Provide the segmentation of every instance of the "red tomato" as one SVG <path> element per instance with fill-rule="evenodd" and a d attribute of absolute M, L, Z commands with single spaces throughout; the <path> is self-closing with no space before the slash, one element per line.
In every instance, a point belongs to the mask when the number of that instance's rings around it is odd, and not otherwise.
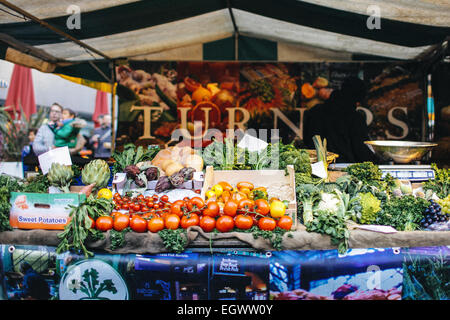
<path fill-rule="evenodd" d="M 96 220 L 95 225 L 96 223 L 96 228 L 101 231 L 106 231 L 112 229 L 113 225 L 113 218 L 110 216 L 101 216 Z"/>
<path fill-rule="evenodd" d="M 113 211 L 110 215 L 114 220 L 116 216 L 123 214 L 123 213 L 117 211 Z"/>
<path fill-rule="evenodd" d="M 153 208 L 157 210 L 158 209 L 160 208 L 159 204 L 155 204 L 154 203 Z"/>
<path fill-rule="evenodd" d="M 152 201 L 148 201 L 146 204 L 147 207 L 149 208 L 153 208 L 154 204 Z"/>
<path fill-rule="evenodd" d="M 230 200 L 226 202 L 223 208 L 223 213 L 228 216 L 233 217 L 237 214 L 238 204 L 234 201 Z"/>
<path fill-rule="evenodd" d="M 236 227 L 240 229 L 246 230 L 250 229 L 253 225 L 253 220 L 251 216 L 246 215 L 242 214 L 238 214 L 234 219 Z"/>
<path fill-rule="evenodd" d="M 268 217 L 264 217 L 258 220 L 258 227 L 262 230 L 270 231 L 274 230 L 277 225 L 276 221 L 272 218 Z"/>
<path fill-rule="evenodd" d="M 221 232 L 227 232 L 231 231 L 234 227 L 235 224 L 233 219 L 231 216 L 227 215 L 223 215 L 218 218 L 216 222 L 216 229 Z"/>
<path fill-rule="evenodd" d="M 144 195 L 141 194 L 136 197 L 137 200 L 141 200 L 145 199 Z"/>
<path fill-rule="evenodd" d="M 279 227 L 286 230 L 291 230 L 291 228 L 293 224 L 293 220 L 290 216 L 286 215 L 284 215 L 278 220 L 277 225 Z"/>
<path fill-rule="evenodd" d="M 130 227 L 133 231 L 137 232 L 142 233 L 147 231 L 147 221 L 141 217 L 136 215 L 134 216 L 133 216 L 130 222 Z"/>
<path fill-rule="evenodd" d="M 189 211 L 198 210 L 198 211 L 202 210 L 205 204 L 204 203 L 203 199 L 199 197 L 193 197 L 192 200 L 191 198 L 187 204 L 187 207 Z"/>
<path fill-rule="evenodd" d="M 91 229 L 95 228 L 96 224 L 94 220 L 94 219 L 89 216 L 88 217 L 91 221 L 91 228 L 90 226 Z"/>
<path fill-rule="evenodd" d="M 161 196 L 160 200 L 163 202 L 168 202 L 168 196 L 166 195 L 162 195 L 164 196 Z"/>
<path fill-rule="evenodd" d="M 163 218 L 159 217 L 154 217 L 148 221 L 148 230 L 151 232 L 155 233 L 164 229 L 165 227 L 165 223 Z"/>
<path fill-rule="evenodd" d="M 180 217 L 182 217 L 183 213 L 183 207 L 185 206 L 184 201 L 180 200 L 176 200 L 172 205 L 170 209 L 170 213 L 178 215 Z"/>
<path fill-rule="evenodd" d="M 118 214 L 120 215 L 116 215 L 114 219 L 113 226 L 114 230 L 118 231 L 122 231 L 123 230 L 129 226 L 130 220 L 128 216 L 123 214 Z"/>
<path fill-rule="evenodd" d="M 207 207 L 203 210 L 203 215 L 206 216 L 215 217 L 219 215 L 220 209 L 219 205 L 214 201 L 212 201 L 207 203 Z"/>
<path fill-rule="evenodd" d="M 199 225 L 199 220 L 200 222 L 199 216 L 195 213 L 191 213 L 188 215 L 184 215 L 181 219 L 180 223 L 182 228 L 185 229 L 186 229 L 191 226 L 195 226 Z"/>
<path fill-rule="evenodd" d="M 260 214 L 266 216 L 270 211 L 270 206 L 266 199 L 258 199 L 256 200 L 255 201 L 255 211 Z"/>
<path fill-rule="evenodd" d="M 152 196 L 153 201 L 156 202 L 157 202 L 159 198 L 158 195 L 157 196 L 156 194 Z"/>
<path fill-rule="evenodd" d="M 238 212 L 243 213 L 247 211 L 252 211 L 254 206 L 254 201 L 249 199 L 243 199 L 239 201 L 238 206 Z"/>
<path fill-rule="evenodd" d="M 141 210 L 141 205 L 137 204 L 134 204 L 133 206 L 133 210 L 136 212 L 140 212 Z"/>
<path fill-rule="evenodd" d="M 199 226 L 206 232 L 210 232 L 214 230 L 216 224 L 216 220 L 213 218 L 209 216 L 204 216 L 200 219 Z"/>
<path fill-rule="evenodd" d="M 172 214 L 168 214 L 165 218 L 165 227 L 168 229 L 173 229 L 171 230 L 178 229 L 178 228 L 180 224 L 180 217 L 177 216 L 179 215 Z"/>
<path fill-rule="evenodd" d="M 121 206 L 122 209 L 125 210 L 129 210 L 130 207 L 129 207 L 128 203 L 123 203 Z"/>

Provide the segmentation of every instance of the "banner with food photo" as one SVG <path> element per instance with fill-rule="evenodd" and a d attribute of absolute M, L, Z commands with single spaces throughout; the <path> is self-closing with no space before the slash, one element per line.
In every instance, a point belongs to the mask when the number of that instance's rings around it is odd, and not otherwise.
<path fill-rule="evenodd" d="M 118 148 L 130 141 L 139 145 L 176 143 L 186 138 L 187 144 L 197 141 L 196 146 L 204 146 L 210 143 L 212 134 L 206 135 L 208 128 L 225 134 L 227 129 L 270 129 L 279 129 L 280 138 L 286 143 L 303 139 L 303 115 L 305 111 L 325 102 L 347 77 L 356 76 L 364 80 L 367 86 L 367 101 L 357 109 L 365 115 L 371 139 L 410 140 L 421 140 L 424 109 L 423 81 L 415 63 L 376 62 L 330 63 L 280 63 L 246 62 L 181 62 L 129 61 L 128 64 L 117 67 L 119 105 L 118 128 L 116 138 Z M 172 135 L 175 129 L 183 129 L 180 134 Z"/>

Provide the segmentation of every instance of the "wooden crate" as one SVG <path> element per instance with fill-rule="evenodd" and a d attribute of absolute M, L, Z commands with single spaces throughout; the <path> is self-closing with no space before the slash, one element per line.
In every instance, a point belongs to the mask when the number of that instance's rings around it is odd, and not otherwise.
<path fill-rule="evenodd" d="M 287 176 L 285 170 L 214 170 L 213 166 L 208 166 L 205 171 L 204 182 L 201 194 L 201 196 L 204 200 L 206 192 L 211 189 L 211 187 L 221 181 L 225 181 L 236 187 L 237 182 L 246 181 L 253 183 L 255 187 L 270 187 L 275 182 L 280 182 L 289 186 L 292 190 L 293 198 L 289 203 L 286 213 L 292 217 L 293 221 L 293 225 L 292 229 L 294 230 L 298 227 L 297 210 L 297 206 L 295 188 L 295 174 L 293 166 L 288 166 L 287 171 Z"/>

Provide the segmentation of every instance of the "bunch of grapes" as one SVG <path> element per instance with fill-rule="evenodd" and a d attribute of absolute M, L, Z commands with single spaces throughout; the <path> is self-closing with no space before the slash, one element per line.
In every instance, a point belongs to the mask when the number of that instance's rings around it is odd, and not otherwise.
<path fill-rule="evenodd" d="M 438 203 L 433 200 L 430 200 L 430 206 L 425 209 L 424 216 L 420 222 L 421 227 L 423 228 L 427 228 L 431 225 L 435 223 L 444 222 L 448 221 L 450 217 L 450 213 L 446 213 L 442 212 L 441 207 Z"/>
<path fill-rule="evenodd" d="M 441 206 L 442 210 L 441 211 L 446 214 L 450 214 L 450 194 L 446 196 L 446 198 L 441 199 L 437 200 L 437 203 Z"/>

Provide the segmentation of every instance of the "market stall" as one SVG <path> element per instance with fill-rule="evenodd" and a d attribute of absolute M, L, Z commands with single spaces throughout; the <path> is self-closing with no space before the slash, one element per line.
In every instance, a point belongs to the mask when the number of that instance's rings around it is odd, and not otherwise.
<path fill-rule="evenodd" d="M 114 152 L 109 160 L 94 159 L 83 166 L 73 166 L 58 155 L 48 154 L 38 173 L 25 179 L 0 175 L 0 298 L 83 299 L 241 300 L 368 299 L 401 300 L 448 299 L 450 228 L 449 175 L 445 143 L 446 132 L 445 93 L 436 84 L 431 92 L 430 74 L 437 75 L 437 84 L 446 83 L 445 78 L 448 28 L 441 20 L 408 20 L 399 14 L 381 20 L 384 33 L 355 32 L 367 19 L 364 9 L 353 10 L 325 1 L 320 5 L 302 1 L 285 1 L 285 6 L 264 1 L 254 6 L 245 1 L 220 2 L 200 1 L 193 9 L 176 0 L 177 14 L 166 15 L 169 4 L 145 2 L 126 1 L 119 5 L 82 2 L 90 9 L 82 16 L 83 32 L 76 32 L 77 16 L 60 16 L 50 5 L 45 14 L 32 5 L 1 3 L 30 20 L 20 22 L 10 14 L 0 41 L 4 59 L 45 71 L 72 76 L 108 83 L 119 98 L 114 124 Z M 379 158 L 379 163 L 367 162 L 340 163 L 339 154 L 327 149 L 327 140 L 316 134 L 313 148 L 303 144 L 303 113 L 326 102 L 348 76 L 363 78 L 369 87 L 367 104 L 357 107 L 364 115 L 372 141 L 367 141 Z M 311 51 L 305 62 L 297 62 L 291 46 L 295 38 Z M 41 276 L 42 291 L 30 293 L 25 282 L 28 271 Z M 419 11 L 435 12 L 443 7 L 417 2 Z M 67 31 L 63 28 L 69 17 L 76 27 Z M 367 61 L 358 61 L 357 55 L 366 55 Z M 340 62 L 325 58 L 335 54 Z M 336 19 L 325 24 L 324 17 Z M 142 18 L 150 10 L 154 16 Z"/>

